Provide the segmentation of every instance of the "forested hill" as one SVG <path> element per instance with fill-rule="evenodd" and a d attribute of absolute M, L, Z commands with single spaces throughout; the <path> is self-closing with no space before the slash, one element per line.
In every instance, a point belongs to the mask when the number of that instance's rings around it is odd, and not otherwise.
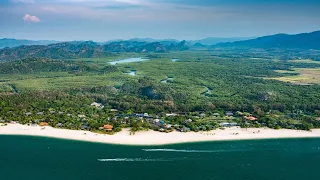
<path fill-rule="evenodd" d="M 115 66 L 107 66 L 100 68 L 96 66 L 91 66 L 88 64 L 84 62 L 56 60 L 39 58 L 26 58 L 28 59 L 23 59 L 15 61 L 7 62 L 0 62 L 0 75 L 3 74 L 25 74 L 45 72 L 67 72 L 73 74 L 77 74 L 81 72 L 91 72 L 100 73 L 113 72 L 118 71 L 117 67 Z"/>
<path fill-rule="evenodd" d="M 174 50 L 186 50 L 190 48 L 186 45 L 186 41 L 182 41 L 177 43 L 172 42 L 171 44 L 163 44 L 159 42 L 154 42 L 150 43 L 146 42 L 128 41 L 111 42 L 107 44 L 101 45 L 97 43 L 90 41 L 86 41 L 84 42 L 66 42 L 54 44 L 46 45 L 41 45 L 21 46 L 12 48 L 8 48 L 0 49 L 0 61 L 8 61 L 27 58 L 41 58 L 62 59 L 85 58 L 105 57 L 109 55 L 113 52 L 166 52 Z"/>
<path fill-rule="evenodd" d="M 260 37 L 255 39 L 242 41 L 238 41 L 230 43 L 220 43 L 215 46 L 215 47 L 219 47 L 246 48 L 287 48 L 308 49 L 320 49 L 320 31 L 314 31 L 316 32 L 298 34 L 294 35 L 283 34 L 279 34 L 268 36 Z"/>

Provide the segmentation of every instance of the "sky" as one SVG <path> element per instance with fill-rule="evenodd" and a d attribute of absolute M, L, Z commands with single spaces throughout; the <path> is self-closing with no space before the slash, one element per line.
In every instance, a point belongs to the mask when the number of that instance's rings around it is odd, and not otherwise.
<path fill-rule="evenodd" d="M 193 40 L 208 37 L 254 37 L 282 33 L 297 34 L 295 33 L 309 32 L 320 30 L 320 0 L 0 0 L 0 38 L 11 38 L 37 40 L 56 40 L 60 41 L 83 40 L 104 41 L 118 39 L 128 39 L 137 37 L 144 38 L 148 37 L 158 39 L 168 38 Z"/>

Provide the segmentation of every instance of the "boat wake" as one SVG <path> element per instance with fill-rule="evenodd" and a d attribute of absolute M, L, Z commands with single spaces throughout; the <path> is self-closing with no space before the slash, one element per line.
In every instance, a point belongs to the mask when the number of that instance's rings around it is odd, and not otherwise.
<path fill-rule="evenodd" d="M 142 151 L 151 152 L 176 152 L 191 153 L 212 153 L 221 152 L 225 152 L 225 150 L 194 150 L 178 149 L 142 149 Z"/>
<path fill-rule="evenodd" d="M 168 159 L 154 159 L 138 158 L 116 158 L 112 159 L 98 159 L 98 161 L 105 162 L 148 162 L 152 161 L 150 162 L 163 161 L 171 161 Z"/>

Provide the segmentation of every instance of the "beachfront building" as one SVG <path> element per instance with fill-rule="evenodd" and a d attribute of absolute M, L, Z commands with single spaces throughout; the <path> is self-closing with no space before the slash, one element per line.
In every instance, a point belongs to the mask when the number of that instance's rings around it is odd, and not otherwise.
<path fill-rule="evenodd" d="M 223 122 L 223 123 L 218 124 L 222 127 L 234 127 L 239 125 L 236 123 Z"/>
<path fill-rule="evenodd" d="M 107 125 L 109 124 L 103 126 L 103 128 L 107 131 L 112 131 L 113 130 L 113 126 L 111 125 Z"/>
<path fill-rule="evenodd" d="M 62 127 L 64 125 L 62 123 L 58 123 L 57 122 L 56 127 Z"/>
<path fill-rule="evenodd" d="M 85 130 L 89 129 L 89 126 L 87 125 L 81 125 L 81 130 Z"/>
<path fill-rule="evenodd" d="M 178 131 L 183 132 L 190 132 L 190 128 L 188 128 L 184 126 L 184 127 L 177 129 Z"/>
<path fill-rule="evenodd" d="M 243 118 L 250 121 L 256 121 L 257 119 L 257 118 L 251 115 L 249 116 L 244 116 Z"/>
<path fill-rule="evenodd" d="M 172 125 L 170 124 L 165 124 L 164 127 L 166 129 L 171 129 L 172 127 Z"/>
<path fill-rule="evenodd" d="M 40 126 L 48 126 L 48 123 L 46 122 L 42 122 L 41 121 Z"/>

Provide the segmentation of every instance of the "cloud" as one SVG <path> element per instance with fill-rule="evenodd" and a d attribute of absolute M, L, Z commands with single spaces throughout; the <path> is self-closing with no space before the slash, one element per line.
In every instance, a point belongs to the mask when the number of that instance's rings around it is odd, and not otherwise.
<path fill-rule="evenodd" d="M 33 0 L 9 0 L 14 3 L 18 3 L 31 4 L 35 3 L 35 1 Z"/>
<path fill-rule="evenodd" d="M 26 21 L 37 23 L 41 21 L 40 20 L 38 17 L 29 15 L 30 14 L 26 14 L 23 18 L 25 22 Z"/>

